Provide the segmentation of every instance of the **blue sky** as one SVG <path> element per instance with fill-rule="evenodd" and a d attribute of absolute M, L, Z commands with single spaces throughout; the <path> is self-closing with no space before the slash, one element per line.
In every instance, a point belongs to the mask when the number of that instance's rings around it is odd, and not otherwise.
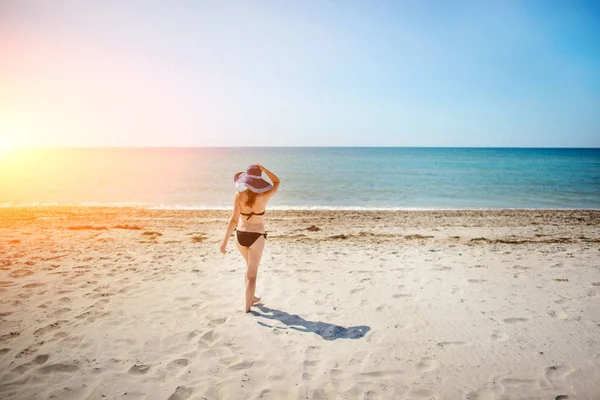
<path fill-rule="evenodd" d="M 0 1 L 0 46 L 9 60 L 0 64 L 0 134 L 16 145 L 43 146 L 439 146 L 600 147 L 600 3 L 575 1 L 495 1 L 162 1 Z"/>

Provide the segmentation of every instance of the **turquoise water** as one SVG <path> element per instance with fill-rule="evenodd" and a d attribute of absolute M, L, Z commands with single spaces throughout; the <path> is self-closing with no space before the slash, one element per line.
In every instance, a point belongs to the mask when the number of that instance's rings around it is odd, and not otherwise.
<path fill-rule="evenodd" d="M 42 204 L 128 205 L 168 208 L 230 208 L 235 188 L 232 179 L 233 175 L 251 163 L 261 163 L 281 177 L 282 184 L 279 194 L 271 201 L 274 208 L 417 209 L 477 208 L 600 208 L 600 149 L 437 148 L 170 148 L 138 149 L 65 149 L 13 150 L 0 156 L 0 204 L 7 206 Z"/>

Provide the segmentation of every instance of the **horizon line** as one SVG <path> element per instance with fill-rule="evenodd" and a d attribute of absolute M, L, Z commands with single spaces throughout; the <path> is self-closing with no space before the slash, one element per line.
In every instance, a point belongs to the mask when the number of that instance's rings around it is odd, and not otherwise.
<path fill-rule="evenodd" d="M 66 145 L 68 146 L 15 146 L 2 149 L 6 151 L 15 150 L 53 149 L 201 149 L 206 149 L 213 148 L 217 149 L 254 148 L 434 148 L 438 149 L 442 148 L 455 149 L 593 149 L 600 149 L 600 145 L 596 147 L 592 146 L 527 146 L 406 146 L 364 145 L 329 145 L 305 146 L 307 145 L 297 146 L 289 145 L 285 146 L 281 145 L 273 146 L 258 146 L 254 145 L 244 146 L 175 146 L 172 145 L 160 146 L 78 146 Z"/>

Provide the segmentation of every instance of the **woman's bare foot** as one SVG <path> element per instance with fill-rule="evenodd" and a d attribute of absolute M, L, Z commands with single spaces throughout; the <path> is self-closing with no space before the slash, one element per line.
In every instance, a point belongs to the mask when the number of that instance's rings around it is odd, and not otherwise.
<path fill-rule="evenodd" d="M 254 296 L 252 305 L 255 305 L 259 303 L 261 299 L 262 298 L 258 297 Z M 251 309 L 249 308 L 245 310 L 246 313 L 250 313 L 251 311 Z"/>

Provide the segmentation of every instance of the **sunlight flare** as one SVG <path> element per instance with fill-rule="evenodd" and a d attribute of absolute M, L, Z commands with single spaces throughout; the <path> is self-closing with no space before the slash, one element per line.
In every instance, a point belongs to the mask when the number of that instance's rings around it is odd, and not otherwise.
<path fill-rule="evenodd" d="M 0 154 L 7 152 L 17 146 L 15 142 L 10 135 L 4 132 L 0 132 Z"/>

